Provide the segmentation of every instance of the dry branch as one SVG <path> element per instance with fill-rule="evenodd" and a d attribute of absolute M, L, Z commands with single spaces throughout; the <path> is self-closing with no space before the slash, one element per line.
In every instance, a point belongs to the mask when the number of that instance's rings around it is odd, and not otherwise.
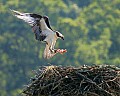
<path fill-rule="evenodd" d="M 26 96 L 120 96 L 120 69 L 114 66 L 82 66 L 79 68 L 70 67 L 52 66 L 48 66 L 41 69 L 39 70 L 41 71 L 37 71 L 37 75 L 34 79 L 33 77 L 31 84 L 27 85 L 29 86 L 25 88 L 23 92 L 25 95 Z"/>

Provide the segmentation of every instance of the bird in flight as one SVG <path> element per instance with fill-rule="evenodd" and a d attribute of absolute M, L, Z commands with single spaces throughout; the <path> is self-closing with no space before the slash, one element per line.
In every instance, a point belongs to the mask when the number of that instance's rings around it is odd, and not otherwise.
<path fill-rule="evenodd" d="M 28 23 L 32 28 L 33 31 L 35 35 L 36 40 L 45 42 L 46 44 L 46 46 L 44 52 L 44 58 L 48 59 L 52 57 L 57 53 L 61 53 L 62 54 L 66 52 L 68 51 L 65 49 L 54 49 L 55 43 L 56 45 L 56 40 L 59 38 L 63 40 L 64 40 L 64 36 L 59 32 L 55 30 L 52 29 L 50 25 L 48 16 L 42 16 L 37 14 L 31 13 L 24 13 L 17 11 L 9 9 L 14 13 L 14 14 L 17 18 L 21 19 Z"/>

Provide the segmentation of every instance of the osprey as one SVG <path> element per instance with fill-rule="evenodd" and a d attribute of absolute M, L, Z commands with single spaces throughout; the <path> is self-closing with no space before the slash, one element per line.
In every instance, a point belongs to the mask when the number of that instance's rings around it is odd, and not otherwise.
<path fill-rule="evenodd" d="M 37 14 L 31 13 L 22 13 L 18 11 L 12 10 L 10 9 L 14 14 L 17 18 L 21 19 L 28 23 L 32 28 L 32 29 L 35 34 L 36 41 L 37 40 L 42 41 L 46 43 L 46 46 L 44 52 L 44 58 L 47 58 L 48 59 L 52 57 L 57 53 L 59 53 L 63 54 L 63 53 L 68 51 L 65 49 L 54 49 L 55 43 L 56 45 L 56 41 L 59 37 L 60 38 L 64 40 L 64 36 L 59 32 L 52 29 L 49 22 L 49 18 L 46 16 L 42 16 Z"/>

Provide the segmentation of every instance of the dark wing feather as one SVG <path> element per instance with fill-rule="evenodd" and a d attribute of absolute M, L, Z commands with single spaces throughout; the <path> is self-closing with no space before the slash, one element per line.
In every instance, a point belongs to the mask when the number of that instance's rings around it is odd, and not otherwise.
<path fill-rule="evenodd" d="M 42 16 L 37 14 L 31 13 L 30 12 L 30 16 L 34 18 L 38 18 L 41 19 L 42 17 Z"/>
<path fill-rule="evenodd" d="M 46 15 L 45 17 L 47 18 L 45 20 L 46 24 L 48 27 L 49 28 L 53 31 L 53 30 L 50 25 L 49 19 Z"/>
<path fill-rule="evenodd" d="M 46 37 L 46 35 L 43 35 L 41 30 L 39 25 L 38 27 L 37 24 L 32 27 L 32 28 L 35 34 L 35 36 L 36 40 L 41 41 L 43 41 Z"/>

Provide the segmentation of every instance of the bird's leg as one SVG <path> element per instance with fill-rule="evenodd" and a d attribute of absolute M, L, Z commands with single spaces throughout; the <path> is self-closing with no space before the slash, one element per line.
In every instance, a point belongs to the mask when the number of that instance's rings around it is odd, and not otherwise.
<path fill-rule="evenodd" d="M 53 42 L 52 41 L 51 47 L 50 45 L 49 49 L 51 52 L 52 53 L 57 53 L 57 49 L 54 49 L 54 45 L 55 46 Z"/>
<path fill-rule="evenodd" d="M 55 51 L 52 47 L 51 45 L 49 48 L 49 51 L 50 49 L 51 53 L 55 53 Z"/>

